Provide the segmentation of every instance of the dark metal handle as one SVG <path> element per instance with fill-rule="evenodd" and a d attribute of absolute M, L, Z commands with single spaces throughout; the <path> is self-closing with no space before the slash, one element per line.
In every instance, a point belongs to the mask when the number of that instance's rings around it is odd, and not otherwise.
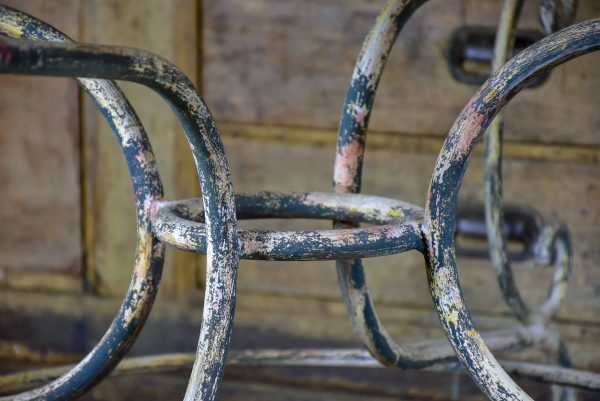
<path fill-rule="evenodd" d="M 491 65 L 493 57 L 496 32 L 496 28 L 475 26 L 464 26 L 455 30 L 451 38 L 446 54 L 448 64 L 450 72 L 454 79 L 462 83 L 482 85 L 487 79 L 491 71 Z M 512 55 L 513 56 L 537 41 L 544 37 L 543 33 L 533 30 L 517 30 L 515 38 L 515 43 Z M 544 74 L 528 86 L 531 88 L 539 86 L 547 79 L 549 74 Z"/>
<path fill-rule="evenodd" d="M 534 245 L 542 226 L 542 221 L 538 213 L 531 208 L 520 206 L 506 206 L 504 210 L 504 235 L 507 240 L 517 242 L 522 245 L 520 250 L 512 250 L 508 252 L 509 261 L 524 261 L 534 258 Z M 463 256 L 489 259 L 484 207 L 464 207 L 457 210 L 455 234 L 456 242 L 456 254 Z M 477 246 L 479 241 L 482 246 Z M 468 244 L 463 245 L 466 241 Z"/>

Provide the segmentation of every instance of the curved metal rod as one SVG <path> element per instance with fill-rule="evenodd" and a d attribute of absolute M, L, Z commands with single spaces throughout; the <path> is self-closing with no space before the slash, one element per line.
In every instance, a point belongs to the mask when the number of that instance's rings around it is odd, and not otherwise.
<path fill-rule="evenodd" d="M 334 170 L 334 187 L 336 192 L 360 192 L 362 169 L 367 130 L 378 84 L 386 61 L 393 44 L 403 26 L 417 8 L 427 0 L 389 0 L 380 14 L 364 43 L 357 61 L 345 100 L 339 129 Z M 375 358 L 385 365 L 402 368 L 422 368 L 435 362 L 435 358 L 420 358 L 409 349 L 394 341 L 385 330 L 378 317 L 368 289 L 361 259 L 336 261 L 337 274 L 340 287 L 353 329 L 364 345 Z M 335 228 L 354 227 L 353 223 L 335 221 Z"/>
<path fill-rule="evenodd" d="M 361 347 L 357 349 L 306 349 L 296 350 L 292 349 L 282 350 L 273 349 L 238 351 L 231 351 L 227 361 L 228 366 L 240 366 L 244 367 L 255 366 L 317 367 L 380 368 L 384 366 Z M 520 361 L 500 360 L 499 362 L 506 371 L 517 377 L 552 384 L 600 392 L 600 374 L 591 372 Z M 190 352 L 180 354 L 167 354 L 124 358 L 108 378 L 138 374 L 174 372 L 187 370 L 192 366 L 195 355 Z M 70 367 L 55 367 L 0 376 L 0 388 L 7 392 L 45 383 L 61 374 Z M 455 362 L 449 362 L 433 365 L 423 369 L 430 371 L 461 371 L 463 366 Z M 453 351 L 448 345 L 449 350 L 453 355 Z"/>
<path fill-rule="evenodd" d="M 484 190 L 486 227 L 491 264 L 495 272 L 501 292 L 508 306 L 519 320 L 525 324 L 546 324 L 557 310 L 566 293 L 567 282 L 572 270 L 572 249 L 570 237 L 566 226 L 558 224 L 547 224 L 542 228 L 539 236 L 535 239 L 534 254 L 537 263 L 544 265 L 554 265 L 554 275 L 547 298 L 540 307 L 535 310 L 533 317 L 531 311 L 521 295 L 515 280 L 508 256 L 507 241 L 505 234 L 502 188 L 502 160 L 504 114 L 499 112 L 485 133 Z M 499 69 L 511 57 L 514 45 L 517 22 L 523 5 L 523 0 L 505 0 L 496 34 L 492 71 Z M 574 394 L 569 389 L 554 387 L 553 391 L 557 393 L 557 399 L 566 400 L 574 400 Z M 567 358 L 558 357 L 558 362 L 563 366 L 571 367 L 569 362 L 566 366 Z M 566 345 L 560 341 L 562 353 L 568 355 Z M 540 12 L 543 17 L 546 4 L 542 2 Z"/>
<path fill-rule="evenodd" d="M 76 44 L 42 43 L 2 38 L 0 42 L 0 71 L 7 73 L 89 77 L 127 80 L 147 86 L 159 93 L 170 105 L 183 127 L 194 156 L 202 190 L 209 237 L 207 248 L 207 276 L 202 325 L 197 352 L 197 357 L 184 400 L 214 400 L 221 380 L 232 329 L 235 304 L 237 268 L 239 264 L 237 226 L 235 215 L 235 204 L 230 175 L 221 140 L 211 115 L 197 90 L 189 79 L 167 60 L 148 52 L 127 48 Z"/>
<path fill-rule="evenodd" d="M 290 366 L 352 367 L 383 367 L 363 349 L 325 349 L 297 350 L 289 349 L 287 350 L 254 350 L 231 352 L 226 363 L 230 365 L 267 365 Z M 516 327 L 514 328 L 483 333 L 485 341 L 496 352 L 514 351 L 545 342 L 552 333 L 532 327 Z M 132 358 L 128 358 L 116 367 L 115 374 L 154 372 L 161 371 L 171 371 L 177 368 L 189 368 L 194 360 L 193 354 L 175 354 Z M 445 337 L 438 339 L 406 343 L 405 346 L 420 358 L 431 358 L 427 355 L 435 355 L 436 364 L 425 368 L 432 370 L 460 370 L 460 366 L 456 361 L 456 355 Z M 0 391 L 7 392 L 42 384 L 51 380 L 69 367 L 52 367 L 0 376 Z M 600 388 L 600 378 L 591 384 Z"/>
<path fill-rule="evenodd" d="M 78 79 L 78 83 L 92 98 L 113 130 L 124 154 L 132 181 L 136 202 L 137 232 L 138 239 L 132 279 L 122 304 L 114 320 L 102 338 L 82 361 L 50 382 L 39 388 L 7 398 L 9 399 L 28 400 L 38 399 L 53 400 L 71 399 L 83 394 L 104 377 L 115 367 L 128 351 L 141 330 L 153 304 L 161 277 L 164 253 L 164 245 L 154 238 L 150 231 L 150 210 L 148 206 L 155 200 L 162 198 L 163 191 L 154 155 L 148 138 L 136 114 L 116 84 L 112 81 L 89 79 Z M 33 40 L 56 41 L 71 41 L 68 37 L 43 22 L 18 11 L 0 5 L 0 33 L 7 35 Z"/>
<path fill-rule="evenodd" d="M 510 378 L 493 357 L 475 328 L 463 299 L 459 283 L 454 252 L 454 238 L 455 208 L 459 191 L 469 158 L 475 145 L 493 118 L 509 100 L 541 74 L 568 60 L 600 48 L 600 20 L 591 20 L 571 27 L 543 39 L 517 55 L 491 76 L 464 108 L 450 132 L 437 159 L 429 190 L 423 231 L 427 244 L 426 261 L 432 296 L 445 331 L 465 368 L 483 392 L 492 400 L 526 400 L 530 399 Z"/>
<path fill-rule="evenodd" d="M 381 197 L 350 194 L 311 192 L 261 192 L 254 194 L 240 194 L 236 196 L 237 218 L 283 218 L 346 219 L 378 225 L 372 227 L 331 230 L 278 231 L 266 230 L 239 230 L 240 258 L 266 260 L 332 260 L 344 258 L 382 256 L 413 250 L 424 251 L 419 226 L 423 213 L 421 208 L 403 202 Z M 204 222 L 204 211 L 198 198 L 172 202 L 156 202 L 152 226 L 153 233 L 162 241 L 183 250 L 206 253 L 206 228 Z"/>
<path fill-rule="evenodd" d="M 492 122 L 485 135 L 486 152 L 484 165 L 484 185 L 486 226 L 491 262 L 497 277 L 501 292 L 508 306 L 519 320 L 525 324 L 529 324 L 534 320 L 538 320 L 542 316 L 544 321 L 548 321 L 557 309 L 566 292 L 566 283 L 572 269 L 572 250 L 571 243 L 566 226 L 556 227 L 560 231 L 561 251 L 563 257 L 557 258 L 544 257 L 536 257 L 538 263 L 546 265 L 554 264 L 555 275 L 548 298 L 539 309 L 532 312 L 524 301 L 516 284 L 511 265 L 507 255 L 507 242 L 505 234 L 502 200 L 502 173 L 503 113 L 499 113 Z M 519 0 L 506 0 L 503 8 L 496 39 L 492 69 L 494 71 L 501 67 L 510 57 L 513 48 L 516 25 L 523 1 Z M 553 252 L 555 247 L 554 240 L 545 239 L 537 242 L 536 249 L 537 254 Z M 565 280 L 557 284 L 556 279 Z M 548 247 L 543 249 L 544 244 Z"/>
<path fill-rule="evenodd" d="M 485 135 L 484 186 L 485 214 L 488 245 L 492 267 L 496 275 L 499 286 L 506 303 L 520 321 L 527 324 L 530 312 L 528 307 L 522 298 L 516 285 L 512 269 L 507 254 L 507 243 L 505 235 L 504 214 L 502 203 L 502 160 L 503 128 L 504 120 L 503 113 L 499 113 L 492 122 Z M 524 0 L 505 0 L 496 34 L 496 38 L 492 63 L 492 71 L 499 69 L 511 56 L 515 39 L 516 27 Z"/>

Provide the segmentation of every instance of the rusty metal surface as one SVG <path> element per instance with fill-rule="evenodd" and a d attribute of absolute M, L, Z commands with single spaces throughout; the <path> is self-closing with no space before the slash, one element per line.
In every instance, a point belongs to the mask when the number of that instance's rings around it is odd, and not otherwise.
<path fill-rule="evenodd" d="M 0 9 L 0 73 L 75 77 L 93 98 L 115 132 L 128 164 L 136 198 L 138 225 L 138 250 L 131 284 L 118 315 L 102 340 L 77 366 L 0 376 L 0 389 L 14 391 L 41 386 L 3 399 L 72 399 L 83 394 L 116 367 L 116 373 L 193 367 L 185 400 L 215 400 L 221 383 L 233 326 L 238 262 L 241 258 L 275 260 L 336 260 L 341 290 L 353 328 L 367 350 L 270 350 L 241 352 L 229 356 L 229 363 L 304 366 L 387 366 L 404 369 L 465 370 L 490 400 L 529 400 L 528 396 L 507 373 L 547 382 L 595 390 L 600 390 L 600 375 L 571 369 L 566 345 L 548 324 L 564 296 L 572 265 L 571 239 L 564 223 L 538 223 L 539 231 L 531 243 L 535 262 L 555 268 L 548 299 L 537 309 L 529 308 L 520 297 L 506 254 L 501 199 L 501 119 L 488 134 L 486 224 L 493 264 L 504 298 L 520 322 L 516 328 L 480 335 L 467 308 L 459 283 L 456 263 L 455 230 L 457 195 L 473 148 L 506 103 L 541 74 L 568 60 L 600 48 L 600 20 L 589 20 L 546 37 L 506 62 L 522 1 L 506 0 L 497 36 L 493 73 L 463 110 L 449 134 L 438 157 L 424 208 L 391 199 L 359 194 L 368 124 L 379 80 L 394 41 L 409 18 L 425 0 L 389 0 L 363 45 L 346 97 L 339 132 L 334 173 L 334 192 L 264 192 L 234 195 L 224 149 L 213 118 L 193 83 L 172 64 L 156 55 L 136 49 L 69 43 L 67 38 L 42 22 L 1 5 Z M 119 362 L 130 348 L 149 313 L 159 283 L 165 244 L 190 251 L 207 254 L 208 264 L 202 326 L 196 355 L 176 355 L 138 358 Z M 392 340 L 377 317 L 367 286 L 361 258 L 401 253 L 412 249 L 423 253 L 433 301 L 447 339 L 402 344 Z M 148 139 L 131 106 L 114 83 L 105 79 L 127 80 L 148 86 L 164 97 L 180 120 L 194 156 L 203 193 L 202 199 L 164 200 L 156 162 Z M 334 220 L 334 229 L 281 232 L 237 229 L 238 218 L 305 218 Z M 564 367 L 507 361 L 499 363 L 491 352 L 511 351 L 537 346 L 557 358 Z M 560 398 L 573 396 L 564 390 Z M 374 225 L 361 229 L 360 222 Z"/>

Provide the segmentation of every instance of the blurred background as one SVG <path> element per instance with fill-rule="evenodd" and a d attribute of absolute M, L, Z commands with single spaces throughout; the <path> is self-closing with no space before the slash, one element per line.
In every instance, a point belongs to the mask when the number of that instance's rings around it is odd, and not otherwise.
<path fill-rule="evenodd" d="M 152 51 L 174 62 L 197 84 L 214 116 L 223 137 L 236 192 L 267 190 L 330 191 L 337 131 L 344 97 L 360 47 L 384 1 L 346 0 L 220 0 L 56 0 L 17 0 L 5 3 L 48 22 L 78 41 L 136 47 Z M 77 361 L 97 342 L 116 313 L 131 277 L 136 237 L 134 200 L 123 156 L 107 124 L 72 79 L 0 75 L 0 373 Z M 574 273 L 570 280 L 568 295 L 553 324 L 565 338 L 577 368 L 600 371 L 600 135 L 600 54 L 591 54 L 555 69 L 541 86 L 523 91 L 505 110 L 505 203 L 535 208 L 545 220 L 563 220 L 571 230 L 575 246 Z M 364 168 L 363 191 L 423 205 L 437 154 L 452 123 L 479 85 L 460 82 L 450 72 L 447 55 L 455 30 L 466 27 L 496 28 L 502 0 L 451 0 L 430 2 L 417 11 L 397 40 L 382 80 L 372 116 Z M 279 262 L 241 261 L 232 348 L 347 347 L 357 346 L 338 288 L 333 262 Z M 227 368 L 220 400 L 484 400 L 483 395 L 461 374 L 361 369 L 238 368 Z M 205 258 L 169 248 L 159 294 L 149 321 L 129 355 L 195 351 L 202 312 Z M 422 255 L 415 252 L 366 260 L 365 267 L 379 314 L 389 332 L 399 341 L 443 337 L 428 291 Z M 151 138 L 168 199 L 200 196 L 200 191 L 191 154 L 174 115 L 160 97 L 141 85 L 122 83 L 124 89 Z M 480 331 L 516 325 L 502 299 L 488 259 L 460 257 L 459 267 L 462 289 Z M 188 378 L 190 372 L 106 379 L 83 399 L 106 400 L 182 398 Z M 520 288 L 531 303 L 539 302 L 546 294 L 552 272 L 526 261 L 515 266 Z M 482 152 L 478 148 L 461 189 L 461 206 L 482 211 L 483 181 Z M 241 226 L 286 229 L 331 227 L 329 222 L 299 220 L 243 221 Z M 537 15 L 539 1 L 526 1 L 518 28 L 541 32 Z M 599 1 L 579 0 L 576 22 L 600 16 Z M 549 399 L 549 386 L 520 381 L 536 399 Z M 509 357 L 546 362 L 542 351 L 529 351 Z M 480 72 L 483 66 L 464 64 L 461 68 Z"/>

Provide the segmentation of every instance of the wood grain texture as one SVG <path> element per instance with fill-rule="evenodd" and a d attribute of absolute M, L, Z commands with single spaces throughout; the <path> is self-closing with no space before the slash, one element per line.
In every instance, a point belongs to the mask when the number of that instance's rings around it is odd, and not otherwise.
<path fill-rule="evenodd" d="M 9 285 L 16 273 L 28 273 L 30 278 L 39 273 L 63 273 L 76 276 L 82 267 L 82 253 L 80 199 L 79 114 L 77 85 L 69 79 L 21 77 L 2 75 L 0 81 L 2 92 L 0 99 L 0 190 L 0 225 L 4 227 L 0 231 L 0 285 Z M 27 12 L 49 21 L 61 30 L 77 37 L 79 28 L 77 1 L 64 0 L 57 2 L 31 1 L 27 2 L 9 1 L 7 5 L 20 8 Z"/>
<path fill-rule="evenodd" d="M 207 100 L 219 119 L 305 126 L 336 127 L 340 117 L 342 104 L 353 66 L 364 38 L 384 2 L 335 1 L 325 4 L 312 0 L 292 1 L 252 0 L 239 4 L 234 1 L 205 2 L 204 35 L 205 59 L 204 79 Z M 501 6 L 501 0 L 472 1 L 466 0 L 431 1 L 418 10 L 401 33 L 386 66 L 375 105 L 371 123 L 371 129 L 404 133 L 445 135 L 459 113 L 478 86 L 459 83 L 452 79 L 444 55 L 453 30 L 464 25 L 497 26 Z M 600 91 L 599 54 L 593 54 L 567 64 L 554 71 L 549 81 L 539 89 L 524 91 L 507 109 L 506 132 L 507 138 L 528 141 L 591 144 L 600 145 L 600 138 L 596 134 L 600 126 L 600 118 L 595 111 Z M 519 27 L 538 29 L 537 2 L 526 2 Z M 581 0 L 576 20 L 588 19 L 600 14 L 600 3 L 593 0 Z"/>

